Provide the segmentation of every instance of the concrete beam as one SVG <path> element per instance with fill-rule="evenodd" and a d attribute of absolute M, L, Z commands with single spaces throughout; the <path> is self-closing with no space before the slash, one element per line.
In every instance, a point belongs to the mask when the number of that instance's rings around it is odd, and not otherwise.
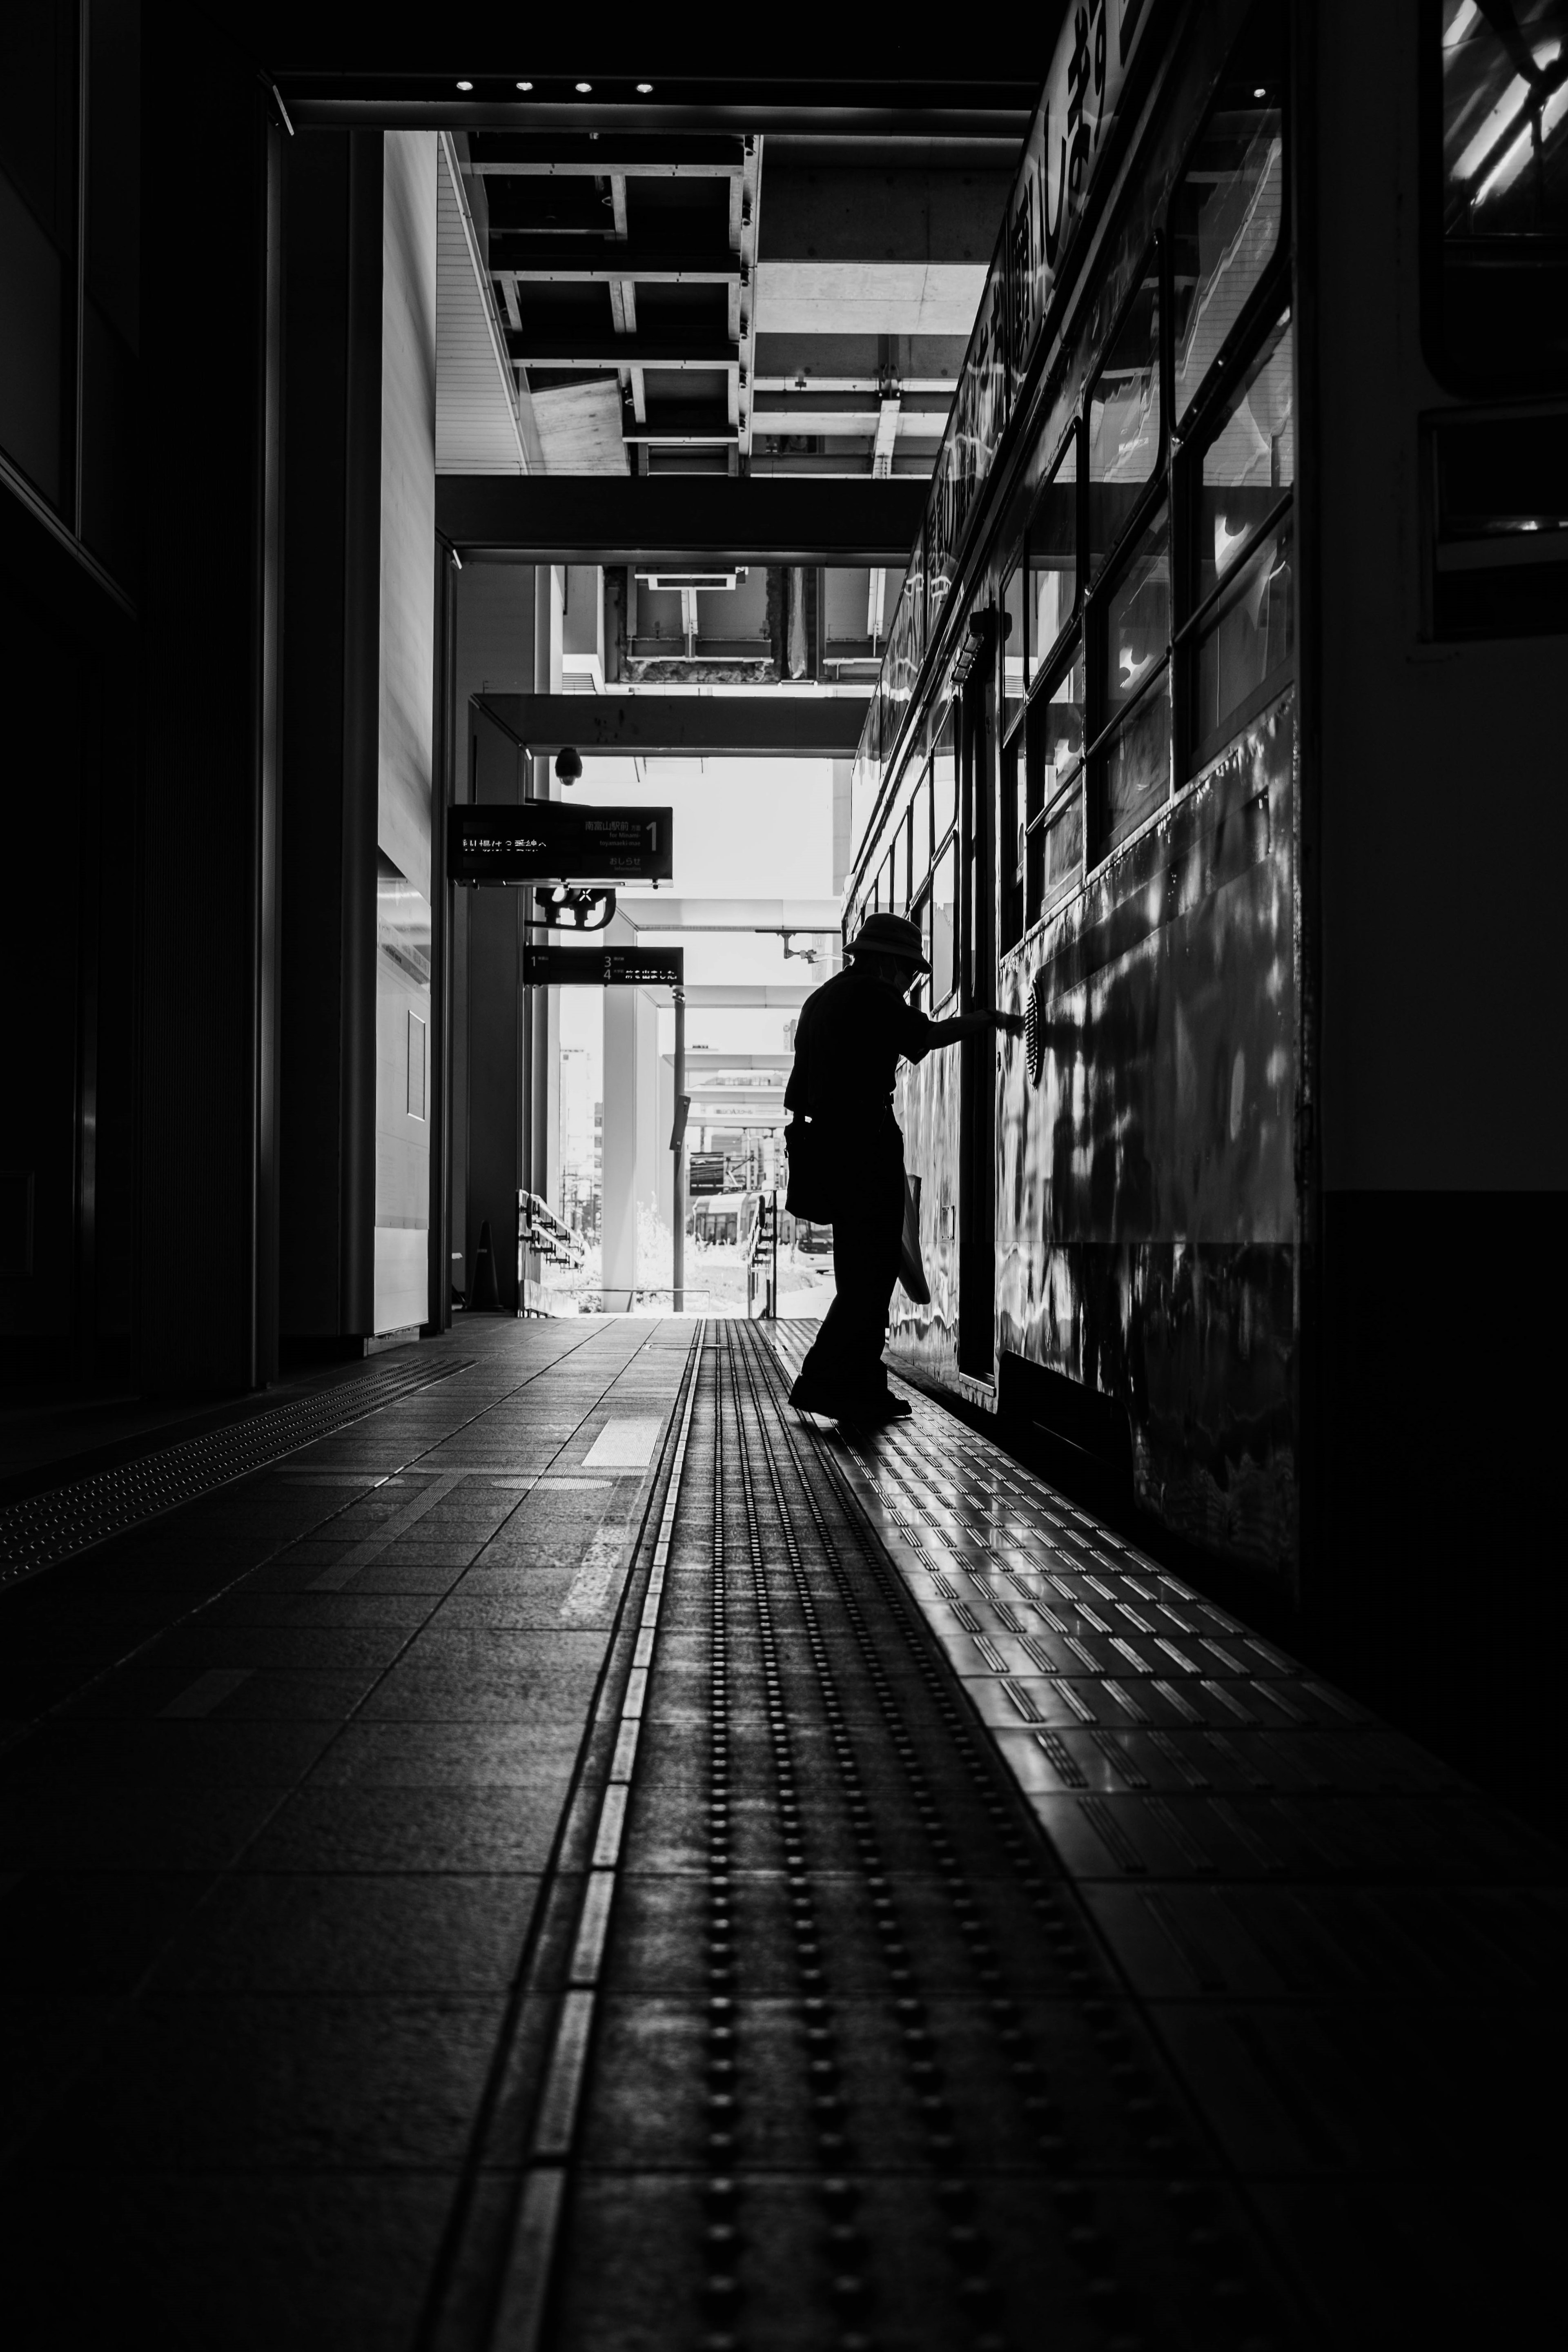
<path fill-rule="evenodd" d="M 677 339 L 639 333 L 601 332 L 581 322 L 532 320 L 523 312 L 520 328 L 505 331 L 509 354 L 513 361 L 528 366 L 552 369 L 611 368 L 631 364 L 677 371 L 728 369 L 739 366 L 739 346 L 717 336 Z"/>
<path fill-rule="evenodd" d="M 688 1011 L 740 1010 L 798 1011 L 817 983 L 805 985 L 743 984 L 687 984 L 684 991 Z M 710 1057 L 715 1066 L 722 1057 L 700 1052 L 701 1066 L 708 1066 Z"/>
<path fill-rule="evenodd" d="M 784 163 L 769 168 L 759 261 L 764 266 L 776 261 L 969 264 L 989 265 L 1013 184 L 1011 173 L 998 171 L 836 167 L 802 169 Z"/>
<path fill-rule="evenodd" d="M 879 336 L 967 336 L 973 327 L 985 281 L 986 262 L 761 260 L 755 272 L 758 335 L 831 335 L 857 331 Z"/>
<path fill-rule="evenodd" d="M 493 275 L 508 275 L 521 283 L 594 283 L 629 280 L 647 283 L 740 283 L 740 255 L 701 247 L 649 246 L 629 240 L 613 245 L 577 236 L 544 236 L 492 226 L 489 242 L 489 266 Z"/>
<path fill-rule="evenodd" d="M 482 708 L 535 756 L 552 757 L 567 744 L 586 755 L 828 758 L 854 756 L 870 698 L 858 694 L 826 695 L 784 690 L 754 695 L 637 694 L 622 693 L 483 697 Z"/>
<path fill-rule="evenodd" d="M 665 137 L 611 133 L 573 138 L 530 137 L 526 150 L 505 157 L 490 152 L 488 144 L 471 168 L 482 177 L 601 177 L 611 173 L 631 178 L 741 178 L 744 169 L 743 142 L 738 137 Z"/>
<path fill-rule="evenodd" d="M 754 478 L 674 475 L 549 478 L 443 475 L 437 484 L 437 530 L 465 556 L 489 551 L 522 560 L 634 565 L 641 569 L 706 571 L 741 564 L 904 565 L 922 522 L 927 492 L 923 478 L 774 483 Z"/>
<path fill-rule="evenodd" d="M 784 1075 L 794 1067 L 794 1055 L 786 1052 L 736 1052 L 701 1047 L 689 1047 L 688 1051 L 696 1056 L 695 1062 L 689 1064 L 689 1073 L 697 1083 L 706 1085 L 727 1074 L 758 1072 Z M 663 1057 L 668 1066 L 673 1065 L 673 1055 L 667 1055 Z M 743 1090 L 737 1090 L 739 1099 L 745 1099 Z"/>
<path fill-rule="evenodd" d="M 837 899 L 732 899 L 650 896 L 617 897 L 617 915 L 639 930 L 671 931 L 682 930 L 740 931 L 773 935 L 839 935 L 843 916 Z"/>

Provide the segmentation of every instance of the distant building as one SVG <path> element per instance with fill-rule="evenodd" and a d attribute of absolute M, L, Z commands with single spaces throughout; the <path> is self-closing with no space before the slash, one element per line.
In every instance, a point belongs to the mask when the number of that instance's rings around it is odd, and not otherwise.
<path fill-rule="evenodd" d="M 591 1064 L 585 1047 L 564 1047 L 560 1055 L 560 1114 L 561 1216 L 574 1229 L 592 1240 L 599 1232 L 602 1192 L 602 1105 L 591 1100 Z"/>

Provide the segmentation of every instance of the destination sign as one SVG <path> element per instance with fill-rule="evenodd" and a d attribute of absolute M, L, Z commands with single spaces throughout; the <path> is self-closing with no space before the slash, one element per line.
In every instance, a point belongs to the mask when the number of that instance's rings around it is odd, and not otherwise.
<path fill-rule="evenodd" d="M 450 881 L 470 885 L 563 882 L 610 884 L 672 880 L 672 814 L 669 808 L 603 807 L 539 800 L 516 804 L 464 804 L 448 810 L 447 873 Z"/>
<path fill-rule="evenodd" d="M 524 979 L 530 985 L 642 986 L 684 986 L 684 950 L 680 948 L 608 948 L 529 946 L 525 949 Z"/>

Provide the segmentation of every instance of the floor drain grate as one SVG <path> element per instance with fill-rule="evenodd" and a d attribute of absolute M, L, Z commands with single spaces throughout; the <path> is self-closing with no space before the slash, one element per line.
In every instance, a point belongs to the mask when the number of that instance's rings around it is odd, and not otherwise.
<path fill-rule="evenodd" d="M 238 1423 L 161 1450 L 151 1455 L 41 1493 L 0 1510 L 0 1585 L 14 1583 L 241 1476 L 415 1392 L 468 1370 L 474 1359 L 435 1367 L 369 1373 L 305 1399 L 262 1411 Z"/>

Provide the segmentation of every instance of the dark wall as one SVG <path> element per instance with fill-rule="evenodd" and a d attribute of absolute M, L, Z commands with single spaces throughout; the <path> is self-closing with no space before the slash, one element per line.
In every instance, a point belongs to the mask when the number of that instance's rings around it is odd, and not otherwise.
<path fill-rule="evenodd" d="M 138 178 L 140 37 L 136 0 L 93 0 L 89 42 L 74 0 L 13 0 L 0 14 L 0 684 L 5 716 L 0 779 L 16 997 L 0 1118 L 0 1331 L 26 1339 L 25 1382 L 130 1377 L 135 1246 L 136 840 L 140 762 L 136 607 L 140 586 L 140 453 L 134 446 L 140 275 Z"/>
<path fill-rule="evenodd" d="M 255 71 L 175 13 L 158 11 L 148 26 L 145 79 L 166 126 L 199 124 L 208 156 L 201 204 L 193 204 L 188 139 L 168 134 L 147 142 L 143 174 L 143 470 L 151 486 L 145 550 L 145 749 L 142 855 L 141 1371 L 148 1390 L 241 1391 L 267 1381 L 275 1367 L 276 944 L 279 247 L 276 210 L 279 136 Z"/>
<path fill-rule="evenodd" d="M 16 1001 L 0 1141 L 0 1333 L 26 1341 L 28 1385 L 42 1378 L 124 1381 L 130 1376 L 134 1260 L 134 1140 L 135 748 L 132 625 L 26 517 L 12 509 L 0 529 L 0 577 L 14 590 L 17 568 L 31 575 L 27 601 L 0 591 L 0 703 L 6 713 L 3 805 Z"/>

